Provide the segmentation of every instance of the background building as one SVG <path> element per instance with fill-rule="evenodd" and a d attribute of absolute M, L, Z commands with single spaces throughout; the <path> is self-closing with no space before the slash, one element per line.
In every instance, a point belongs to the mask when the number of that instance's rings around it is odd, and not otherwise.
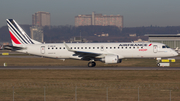
<path fill-rule="evenodd" d="M 32 26 L 50 26 L 50 13 L 48 12 L 38 12 L 32 15 Z"/>
<path fill-rule="evenodd" d="M 30 28 L 31 34 L 31 38 L 37 41 L 42 42 L 44 41 L 44 36 L 43 32 L 42 27 L 37 26 L 33 26 L 31 27 Z"/>
<path fill-rule="evenodd" d="M 76 27 L 80 26 L 93 25 L 97 25 L 106 26 L 110 25 L 120 27 L 118 28 L 123 28 L 123 16 L 119 15 L 109 15 L 95 14 L 93 11 L 92 14 L 85 15 L 81 15 L 75 16 L 75 25 Z"/>
<path fill-rule="evenodd" d="M 178 47 L 180 48 L 180 34 L 148 34 L 144 35 L 149 37 L 148 41 L 150 42 L 154 42 L 163 43 L 170 47 L 174 49 Z"/>

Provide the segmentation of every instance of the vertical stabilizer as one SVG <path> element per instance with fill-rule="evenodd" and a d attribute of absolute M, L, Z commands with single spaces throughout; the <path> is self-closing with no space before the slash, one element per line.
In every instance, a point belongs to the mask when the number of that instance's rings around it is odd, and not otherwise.
<path fill-rule="evenodd" d="M 43 43 L 34 40 L 30 38 L 22 28 L 18 25 L 14 19 L 7 19 L 7 21 L 6 19 L 9 31 L 11 38 L 11 39 L 13 46 L 18 46 L 24 44 L 41 44 Z"/>

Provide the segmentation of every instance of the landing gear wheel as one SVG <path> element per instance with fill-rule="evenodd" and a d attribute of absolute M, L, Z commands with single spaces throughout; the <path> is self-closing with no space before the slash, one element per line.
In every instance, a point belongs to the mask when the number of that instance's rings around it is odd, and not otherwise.
<path fill-rule="evenodd" d="M 88 65 L 88 67 L 95 67 L 96 65 L 96 63 L 94 62 L 89 62 Z"/>
<path fill-rule="evenodd" d="M 96 63 L 95 62 L 91 62 L 93 63 L 93 67 L 97 66 L 96 65 Z"/>
<path fill-rule="evenodd" d="M 160 63 L 157 63 L 157 66 L 160 67 Z"/>

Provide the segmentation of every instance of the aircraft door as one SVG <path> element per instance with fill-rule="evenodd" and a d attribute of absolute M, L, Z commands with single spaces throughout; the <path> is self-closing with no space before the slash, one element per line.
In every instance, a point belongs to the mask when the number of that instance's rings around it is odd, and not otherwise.
<path fill-rule="evenodd" d="M 153 48 L 154 53 L 157 53 L 158 49 L 158 46 L 156 45 L 154 45 Z"/>
<path fill-rule="evenodd" d="M 43 54 L 45 53 L 45 46 L 41 46 L 40 50 L 42 55 Z"/>

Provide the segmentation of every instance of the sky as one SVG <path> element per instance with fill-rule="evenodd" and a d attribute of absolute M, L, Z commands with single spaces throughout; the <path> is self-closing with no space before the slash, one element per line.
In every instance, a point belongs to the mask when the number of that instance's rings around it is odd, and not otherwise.
<path fill-rule="evenodd" d="M 94 11 L 96 13 L 100 13 L 104 15 L 116 15 L 121 14 L 124 18 L 124 27 L 129 27 L 154 26 L 179 26 L 180 24 L 180 0 L 0 0 L 0 27 L 6 25 L 6 19 L 14 19 L 20 24 L 27 24 L 31 25 L 32 23 L 32 14 L 37 13 L 35 12 L 42 11 L 49 12 L 51 15 L 51 25 L 74 25 L 74 17 L 81 14 L 90 14 Z"/>

